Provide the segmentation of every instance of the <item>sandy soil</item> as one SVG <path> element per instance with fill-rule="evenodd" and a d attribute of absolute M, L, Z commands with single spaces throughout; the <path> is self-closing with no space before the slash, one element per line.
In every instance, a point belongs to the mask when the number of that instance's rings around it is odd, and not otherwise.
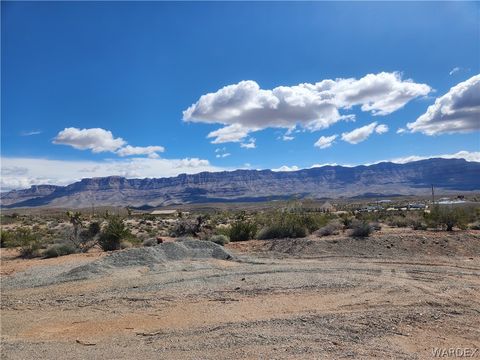
<path fill-rule="evenodd" d="M 236 257 L 229 261 L 216 259 L 172 262 L 161 268 L 127 267 L 106 276 L 45 286 L 30 287 L 2 285 L 2 308 L 1 313 L 2 359 L 295 359 L 341 359 L 345 358 L 424 359 L 433 358 L 432 348 L 480 348 L 480 232 L 438 233 L 385 229 L 368 240 L 356 240 L 341 236 L 292 240 L 256 241 L 230 244 L 226 247 Z M 2 250 L 2 278 L 29 276 L 25 269 L 42 271 L 85 264 L 104 255 L 99 253 L 69 256 L 51 260 L 18 260 Z"/>

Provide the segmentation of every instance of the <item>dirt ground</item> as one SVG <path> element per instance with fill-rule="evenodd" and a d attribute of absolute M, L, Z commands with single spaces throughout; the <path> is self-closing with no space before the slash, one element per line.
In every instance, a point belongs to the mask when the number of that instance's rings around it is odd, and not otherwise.
<path fill-rule="evenodd" d="M 333 359 L 373 358 L 382 359 L 433 359 L 433 348 L 480 349 L 480 231 L 445 233 L 386 228 L 366 240 L 353 239 L 342 235 L 318 238 L 253 241 L 229 244 L 225 247 L 234 257 L 230 260 L 208 259 L 171 261 L 159 267 L 131 266 L 83 280 L 64 281 L 47 285 L 29 285 L 29 279 L 44 274 L 56 274 L 102 259 L 105 253 L 78 254 L 49 260 L 16 260 L 14 251 L 2 249 L 1 359 Z"/>

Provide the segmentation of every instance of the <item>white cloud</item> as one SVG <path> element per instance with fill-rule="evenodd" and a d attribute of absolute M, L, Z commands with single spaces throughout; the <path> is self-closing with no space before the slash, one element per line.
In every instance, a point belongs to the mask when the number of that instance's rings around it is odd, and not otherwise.
<path fill-rule="evenodd" d="M 282 140 L 285 141 L 290 141 L 295 139 L 295 137 L 288 135 L 286 135 L 286 134 L 282 136 Z"/>
<path fill-rule="evenodd" d="M 453 75 L 461 70 L 461 68 L 459 67 L 454 67 L 449 73 L 449 75 Z"/>
<path fill-rule="evenodd" d="M 480 74 L 474 76 L 467 80 L 458 84 L 450 89 L 446 94 L 436 99 L 434 104 L 428 107 L 426 113 L 420 116 L 415 122 L 406 125 L 413 132 L 421 132 L 428 135 L 435 135 L 445 133 L 462 133 L 475 131 L 480 129 Z"/>
<path fill-rule="evenodd" d="M 367 139 L 374 131 L 380 134 L 384 133 L 384 132 L 388 131 L 388 127 L 383 124 L 377 125 L 377 122 L 373 122 L 368 125 L 355 129 L 350 132 L 342 133 L 341 139 L 345 141 L 352 144 L 357 144 Z"/>
<path fill-rule="evenodd" d="M 146 155 L 150 158 L 154 159 L 159 158 L 158 152 L 164 152 L 165 148 L 162 146 L 146 146 L 144 147 L 127 145 L 127 142 L 121 138 L 114 138 L 112 132 L 104 129 L 98 128 L 81 129 L 70 127 L 59 132 L 52 142 L 56 144 L 68 145 L 80 150 L 86 150 L 88 149 L 95 153 L 106 152 L 112 152 L 121 157 L 131 156 Z"/>
<path fill-rule="evenodd" d="M 34 130 L 30 131 L 23 131 L 19 134 L 22 136 L 31 136 L 40 134 L 43 132 L 40 130 Z"/>
<path fill-rule="evenodd" d="M 288 166 L 284 165 L 278 168 L 271 169 L 272 171 L 277 172 L 285 172 L 296 171 L 300 169 L 299 167 L 294 165 L 295 166 Z"/>
<path fill-rule="evenodd" d="M 216 154 L 216 158 L 223 158 L 227 157 L 231 155 L 230 153 L 223 153 L 221 154 Z"/>
<path fill-rule="evenodd" d="M 160 146 L 156 146 L 136 147 L 128 145 L 124 147 L 123 147 L 116 151 L 116 154 L 122 157 L 136 155 L 147 155 L 151 158 L 157 158 L 159 157 L 158 152 L 164 152 L 164 147 Z"/>
<path fill-rule="evenodd" d="M 389 130 L 388 126 L 384 124 L 382 124 L 378 125 L 375 129 L 375 132 L 378 134 L 383 134 L 389 131 Z"/>
<path fill-rule="evenodd" d="M 319 147 L 320 149 L 324 149 L 330 147 L 334 142 L 334 141 L 337 137 L 336 133 L 335 135 L 330 136 L 326 137 L 327 136 L 321 136 L 314 145 L 315 147 Z"/>
<path fill-rule="evenodd" d="M 396 132 L 398 134 L 402 134 L 406 132 L 406 129 L 402 128 L 398 128 Z"/>
<path fill-rule="evenodd" d="M 235 124 L 210 132 L 207 136 L 207 138 L 213 138 L 215 139 L 210 143 L 217 144 L 229 142 L 239 142 L 243 140 L 247 136 L 251 130 L 246 128 L 239 124 Z"/>
<path fill-rule="evenodd" d="M 89 149 L 96 153 L 110 151 L 108 152 L 113 152 L 127 143 L 121 138 L 114 138 L 112 133 L 107 130 L 99 128 L 81 129 L 70 127 L 59 132 L 52 142 L 56 144 L 68 145 L 80 150 L 85 150 Z"/>
<path fill-rule="evenodd" d="M 415 155 L 398 158 L 392 159 L 388 161 L 401 164 L 405 163 L 432 158 L 459 159 L 464 159 L 468 161 L 475 162 L 480 162 L 480 152 L 459 151 L 459 152 L 452 154 L 448 154 L 428 156 L 417 156 Z"/>
<path fill-rule="evenodd" d="M 84 178 L 95 177 L 101 177 L 117 175 L 132 178 L 132 177 L 141 178 L 149 177 L 153 178 L 175 176 L 182 173 L 192 174 L 204 171 L 220 171 L 225 169 L 210 164 L 208 160 L 195 158 L 173 159 L 132 158 L 128 159 L 100 161 L 75 161 L 29 158 L 19 158 L 1 157 L 1 191 L 13 189 L 27 188 L 35 184 L 43 184 L 66 185 Z"/>
<path fill-rule="evenodd" d="M 247 143 L 242 143 L 239 145 L 243 148 L 249 149 L 253 149 L 257 147 L 256 146 L 255 139 L 254 138 L 250 138 Z"/>
<path fill-rule="evenodd" d="M 374 115 L 387 115 L 401 108 L 414 98 L 427 95 L 432 89 L 427 85 L 415 83 L 411 80 L 403 80 L 398 72 L 389 73 L 383 72 L 376 74 L 369 74 L 359 80 L 352 78 L 346 79 L 324 80 L 313 84 L 305 83 L 293 86 L 280 86 L 270 90 L 264 90 L 254 81 L 249 80 L 226 86 L 213 93 L 204 94 L 182 114 L 185 121 L 222 124 L 226 126 L 209 134 L 207 138 L 215 138 L 212 143 L 233 142 L 240 142 L 251 132 L 269 128 L 282 128 L 291 129 L 298 125 L 311 131 L 324 129 L 341 120 L 354 120 L 354 114 L 341 115 L 339 109 L 347 110 L 354 106 L 361 106 L 362 111 L 370 112 Z"/>

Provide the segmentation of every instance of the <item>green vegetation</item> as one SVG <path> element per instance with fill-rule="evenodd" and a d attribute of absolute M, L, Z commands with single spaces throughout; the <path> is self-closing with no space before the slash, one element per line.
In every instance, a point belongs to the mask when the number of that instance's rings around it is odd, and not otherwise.
<path fill-rule="evenodd" d="M 130 230 L 126 227 L 123 219 L 119 216 L 109 216 L 107 226 L 101 231 L 100 236 L 98 242 L 101 248 L 105 251 L 111 251 L 120 249 L 120 245 L 122 241 L 132 237 Z"/>
<path fill-rule="evenodd" d="M 233 222 L 229 230 L 229 234 L 230 240 L 234 242 L 239 241 L 245 241 L 250 240 L 254 238 L 257 231 L 257 226 L 253 221 L 243 219 L 239 219 Z"/>
<path fill-rule="evenodd" d="M 437 206 L 432 209 L 430 213 L 426 215 L 426 219 L 430 227 L 435 228 L 440 228 L 447 231 L 452 231 L 455 226 L 461 229 L 466 229 L 469 221 L 469 217 L 465 209 L 463 208 L 451 206 Z"/>
<path fill-rule="evenodd" d="M 372 233 L 374 229 L 373 228 L 369 223 L 365 221 L 360 221 L 358 220 L 353 222 L 350 228 L 351 228 L 350 236 L 356 238 L 362 238 L 369 237 L 371 233 Z"/>
<path fill-rule="evenodd" d="M 62 244 L 54 244 L 48 247 L 42 254 L 44 258 L 51 258 L 56 257 L 63 256 L 75 253 L 77 252 L 74 246 L 70 244 L 66 244 L 64 243 Z"/>
<path fill-rule="evenodd" d="M 24 258 L 31 258 L 39 256 L 40 254 L 41 243 L 39 238 L 34 234 L 30 228 L 24 227 L 19 227 L 12 231 L 1 231 L 2 240 L 5 247 L 18 247 L 20 252 L 20 256 Z"/>

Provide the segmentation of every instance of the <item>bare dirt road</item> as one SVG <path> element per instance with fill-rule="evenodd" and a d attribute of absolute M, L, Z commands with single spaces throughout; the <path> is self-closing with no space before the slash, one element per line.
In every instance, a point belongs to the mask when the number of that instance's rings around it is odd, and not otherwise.
<path fill-rule="evenodd" d="M 2 308 L 1 313 L 2 359 L 341 359 L 345 358 L 424 359 L 433 358 L 433 349 L 453 348 L 476 349 L 480 348 L 480 232 L 450 234 L 385 230 L 366 240 L 356 240 L 340 236 L 324 239 L 258 241 L 230 244 L 225 248 L 233 257 L 212 248 L 199 257 L 181 256 L 166 248 L 155 254 L 141 255 L 141 261 L 135 263 L 131 250 L 122 251 L 115 259 L 99 255 L 75 255 L 56 260 L 12 260 L 9 253 L 2 253 L 2 268 L 8 267 L 8 275 L 2 275 Z M 152 266 L 154 259 L 164 259 Z"/>

